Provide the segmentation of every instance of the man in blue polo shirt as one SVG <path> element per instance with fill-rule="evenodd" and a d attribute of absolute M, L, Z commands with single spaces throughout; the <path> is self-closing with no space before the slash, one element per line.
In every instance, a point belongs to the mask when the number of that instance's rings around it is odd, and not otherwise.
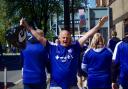
<path fill-rule="evenodd" d="M 117 32 L 114 30 L 113 29 L 111 33 L 112 37 L 113 38 L 109 39 L 108 43 L 108 47 L 112 50 L 113 53 L 114 50 L 116 45 L 120 40 L 117 36 Z"/>
<path fill-rule="evenodd" d="M 71 37 L 71 33 L 69 31 L 65 30 L 61 31 L 59 35 L 59 44 L 55 44 L 48 41 L 47 40 L 47 39 L 39 35 L 33 28 L 28 25 L 24 19 L 21 19 L 21 25 L 25 27 L 26 27 L 26 29 L 32 33 L 36 38 L 38 40 L 42 43 L 42 45 L 46 46 L 49 53 L 50 60 L 51 64 L 51 74 L 50 89 L 78 89 L 77 84 L 77 76 L 78 62 L 80 55 L 80 47 L 82 47 L 87 39 L 101 28 L 101 26 L 105 23 L 108 18 L 107 16 L 104 16 L 99 22 L 96 26 L 89 31 L 82 37 L 77 41 L 73 42 L 72 43 Z"/>
<path fill-rule="evenodd" d="M 113 84 L 112 85 L 113 89 L 118 89 L 116 82 L 117 82 L 117 79 L 119 79 L 118 83 L 119 81 L 119 83 L 123 88 L 124 89 L 128 89 L 128 31 L 126 34 L 125 32 L 125 36 L 127 37 L 123 38 L 123 40 L 118 43 L 117 44 L 114 51 L 113 58 L 114 64 L 113 62 L 114 66 L 113 71 L 113 76 L 112 81 L 113 79 Z"/>

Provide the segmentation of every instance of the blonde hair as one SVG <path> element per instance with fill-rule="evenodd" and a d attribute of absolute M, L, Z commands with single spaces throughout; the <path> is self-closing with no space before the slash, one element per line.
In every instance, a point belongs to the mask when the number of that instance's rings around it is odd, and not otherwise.
<path fill-rule="evenodd" d="M 99 33 L 95 33 L 92 39 L 90 47 L 93 48 L 97 49 L 98 48 L 102 48 L 105 44 L 103 36 Z"/>

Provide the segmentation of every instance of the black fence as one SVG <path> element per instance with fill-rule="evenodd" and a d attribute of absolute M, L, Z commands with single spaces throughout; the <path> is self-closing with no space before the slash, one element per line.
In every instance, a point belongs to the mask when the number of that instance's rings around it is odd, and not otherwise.
<path fill-rule="evenodd" d="M 9 55 L 11 54 L 7 54 L 5 55 L 0 55 L 0 71 L 3 71 L 5 66 L 9 72 L 9 70 L 18 70 L 22 69 L 22 61 L 20 57 L 20 55 L 15 54 Z"/>

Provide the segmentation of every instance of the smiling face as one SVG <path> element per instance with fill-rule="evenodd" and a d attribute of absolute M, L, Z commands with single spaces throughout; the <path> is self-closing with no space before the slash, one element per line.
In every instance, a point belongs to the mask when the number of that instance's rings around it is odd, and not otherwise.
<path fill-rule="evenodd" d="M 71 43 L 71 36 L 70 32 L 66 31 L 68 30 L 64 30 L 60 32 L 59 37 L 60 44 L 65 47 L 69 46 Z"/>

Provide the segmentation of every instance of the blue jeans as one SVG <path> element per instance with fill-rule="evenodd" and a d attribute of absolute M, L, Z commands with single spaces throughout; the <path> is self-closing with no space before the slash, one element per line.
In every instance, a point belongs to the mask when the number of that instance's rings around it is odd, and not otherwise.
<path fill-rule="evenodd" d="M 24 84 L 24 89 L 46 89 L 46 84 Z"/>

